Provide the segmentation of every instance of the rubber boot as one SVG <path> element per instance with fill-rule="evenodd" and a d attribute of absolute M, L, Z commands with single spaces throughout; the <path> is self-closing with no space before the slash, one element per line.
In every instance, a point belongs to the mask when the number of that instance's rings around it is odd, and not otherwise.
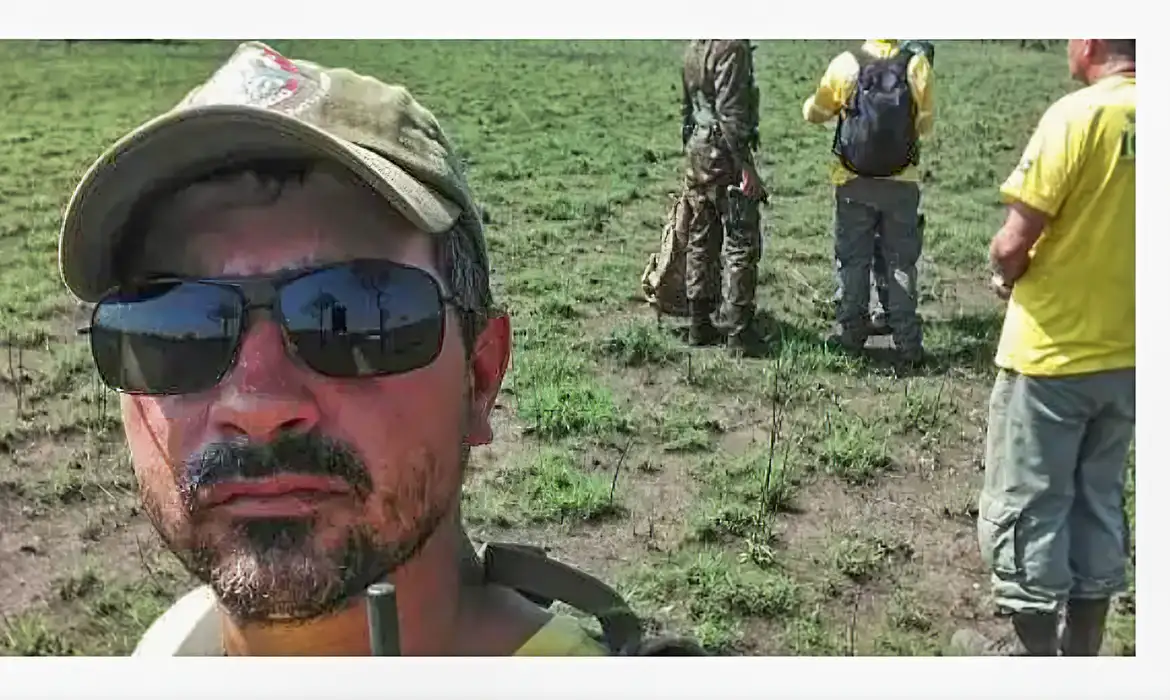
<path fill-rule="evenodd" d="M 1058 652 L 1058 633 L 1059 618 L 1056 613 L 1019 613 L 1012 616 L 1012 624 L 1016 636 L 1026 653 L 1018 655 L 1033 656 L 1056 656 Z"/>
<path fill-rule="evenodd" d="M 1092 600 L 1079 600 L 1075 599 L 1068 602 L 1066 614 L 1066 621 L 1061 640 L 1061 655 L 1066 656 L 1098 656 L 1103 643 L 1110 603 L 1110 599 Z"/>
<path fill-rule="evenodd" d="M 1011 616 L 1013 633 L 1003 638 L 992 640 L 971 629 L 958 630 L 952 638 L 951 645 L 952 653 L 965 656 L 1056 656 L 1058 651 L 1057 634 L 1059 619 L 1055 613 L 1016 613 Z"/>
<path fill-rule="evenodd" d="M 739 331 L 731 333 L 728 337 L 727 342 L 728 351 L 734 356 L 761 357 L 765 352 L 765 343 L 756 330 L 754 324 L 751 324 Z"/>
<path fill-rule="evenodd" d="M 924 363 L 926 358 L 925 351 L 922 345 L 914 345 L 916 346 L 900 347 L 896 348 L 898 365 L 903 368 L 908 369 L 919 367 Z"/>
<path fill-rule="evenodd" d="M 719 342 L 720 335 L 711 318 L 714 305 L 706 301 L 691 301 L 689 307 L 691 322 L 688 339 L 689 344 L 696 347 L 713 345 Z"/>
<path fill-rule="evenodd" d="M 864 321 L 861 331 L 853 330 L 848 333 L 840 323 L 837 330 L 824 337 L 824 341 L 830 347 L 849 354 L 859 354 L 863 352 L 868 336 L 868 321 Z"/>
<path fill-rule="evenodd" d="M 764 343 L 756 328 L 754 307 L 737 307 L 729 304 L 724 315 L 728 330 L 727 343 L 727 350 L 734 356 L 744 356 L 757 357 L 764 353 Z"/>

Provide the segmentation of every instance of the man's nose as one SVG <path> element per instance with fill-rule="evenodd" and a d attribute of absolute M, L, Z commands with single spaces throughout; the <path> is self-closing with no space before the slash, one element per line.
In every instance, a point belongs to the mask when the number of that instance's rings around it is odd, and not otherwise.
<path fill-rule="evenodd" d="M 286 353 L 280 328 L 272 321 L 262 320 L 253 325 L 245 334 L 234 366 L 219 388 L 219 394 L 210 411 L 211 426 L 219 432 L 234 436 L 244 436 L 257 441 L 267 441 L 283 431 L 305 432 L 315 428 L 320 419 L 319 407 L 305 382 L 305 371 L 296 365 Z"/>

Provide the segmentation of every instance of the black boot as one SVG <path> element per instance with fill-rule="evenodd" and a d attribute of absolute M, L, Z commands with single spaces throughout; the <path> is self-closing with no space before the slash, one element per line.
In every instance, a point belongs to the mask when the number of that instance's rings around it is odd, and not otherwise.
<path fill-rule="evenodd" d="M 725 318 L 729 323 L 729 332 L 727 340 L 727 347 L 730 353 L 737 356 L 760 357 L 765 351 L 763 339 L 757 330 L 755 322 L 755 305 L 743 307 L 732 306 L 728 308 Z"/>
<path fill-rule="evenodd" d="M 1066 656 L 1099 656 L 1104 637 L 1110 603 L 1110 599 L 1090 600 L 1073 599 L 1067 603 L 1066 622 L 1061 641 L 1061 655 Z"/>
<path fill-rule="evenodd" d="M 714 345 L 720 341 L 720 335 L 713 323 L 711 317 L 715 305 L 707 301 L 691 301 L 689 307 L 691 322 L 688 340 L 689 344 L 697 347 Z"/>
<path fill-rule="evenodd" d="M 1056 613 L 1017 613 L 1010 616 L 1014 633 L 999 639 L 989 639 L 972 629 L 963 629 L 956 632 L 951 641 L 951 651 L 953 655 L 975 656 L 1057 656 L 1057 632 L 1059 619 Z"/>
<path fill-rule="evenodd" d="M 1036 656 L 1056 656 L 1058 652 L 1058 630 L 1059 618 L 1056 613 L 1019 613 L 1012 616 L 1012 625 L 1017 638 L 1025 653 L 1015 655 Z"/>
<path fill-rule="evenodd" d="M 764 341 L 756 330 L 754 325 L 749 325 L 741 330 L 735 331 L 728 336 L 727 347 L 730 353 L 737 356 L 760 357 L 764 355 L 766 350 Z"/>

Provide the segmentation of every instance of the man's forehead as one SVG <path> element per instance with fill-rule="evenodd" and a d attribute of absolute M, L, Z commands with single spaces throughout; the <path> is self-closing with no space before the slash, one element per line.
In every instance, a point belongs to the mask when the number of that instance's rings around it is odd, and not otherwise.
<path fill-rule="evenodd" d="M 247 274 L 313 265 L 350 257 L 397 257 L 398 252 L 426 237 L 368 187 L 352 178 L 324 167 L 298 171 L 275 172 L 249 169 L 191 184 L 159 201 L 145 217 L 138 268 L 170 268 L 176 272 L 213 274 Z"/>

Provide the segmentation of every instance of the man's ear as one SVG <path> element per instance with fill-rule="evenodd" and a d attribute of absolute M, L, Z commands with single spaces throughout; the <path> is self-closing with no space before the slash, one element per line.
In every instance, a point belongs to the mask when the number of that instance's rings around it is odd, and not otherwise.
<path fill-rule="evenodd" d="M 476 446 L 489 444 L 493 438 L 490 416 L 495 405 L 499 390 L 508 368 L 511 355 L 511 338 L 510 319 L 505 313 L 489 319 L 485 327 L 476 340 L 470 359 L 471 381 L 470 411 L 468 431 L 465 439 L 468 445 Z"/>

